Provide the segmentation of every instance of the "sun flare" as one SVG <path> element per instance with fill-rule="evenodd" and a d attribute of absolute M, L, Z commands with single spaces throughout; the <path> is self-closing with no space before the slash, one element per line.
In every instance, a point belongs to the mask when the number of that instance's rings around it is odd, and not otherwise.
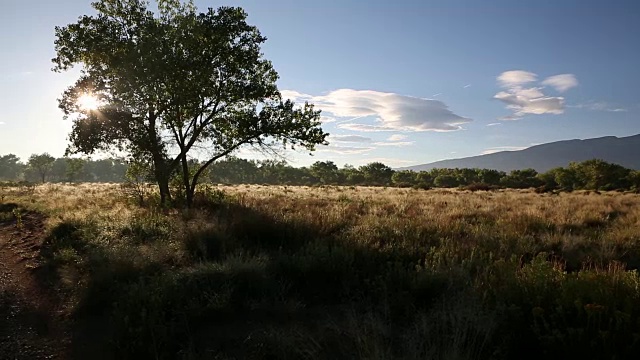
<path fill-rule="evenodd" d="M 85 95 L 80 96 L 77 101 L 79 106 L 82 110 L 96 110 L 99 106 L 99 101 L 97 97 L 93 95 L 89 94 L 83 94 Z"/>

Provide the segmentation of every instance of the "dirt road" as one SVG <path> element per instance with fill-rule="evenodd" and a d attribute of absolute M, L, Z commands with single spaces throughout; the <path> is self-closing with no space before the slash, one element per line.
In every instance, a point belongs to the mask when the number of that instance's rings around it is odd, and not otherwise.
<path fill-rule="evenodd" d="M 39 251 L 45 236 L 44 216 L 38 213 L 21 210 L 13 210 L 19 208 L 14 204 L 0 204 L 0 229 L 0 359 L 68 359 L 69 336 L 66 317 L 55 297 L 38 279 L 37 275 Z"/>

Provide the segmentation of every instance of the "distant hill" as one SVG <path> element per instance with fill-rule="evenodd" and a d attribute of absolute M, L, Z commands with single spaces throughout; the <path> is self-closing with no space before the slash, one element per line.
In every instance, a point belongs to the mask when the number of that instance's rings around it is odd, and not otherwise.
<path fill-rule="evenodd" d="M 627 137 L 620 137 L 611 136 L 581 140 L 570 140 L 554 142 L 530 147 L 519 151 L 505 151 L 484 155 L 455 159 L 439 161 L 431 163 L 402 168 L 398 170 L 408 170 L 419 171 L 430 170 L 434 168 L 481 168 L 501 170 L 506 172 L 518 169 L 532 168 L 540 172 L 544 172 L 556 167 L 566 166 L 573 161 L 579 162 L 596 158 L 621 165 L 628 168 L 640 170 L 640 134 Z"/>

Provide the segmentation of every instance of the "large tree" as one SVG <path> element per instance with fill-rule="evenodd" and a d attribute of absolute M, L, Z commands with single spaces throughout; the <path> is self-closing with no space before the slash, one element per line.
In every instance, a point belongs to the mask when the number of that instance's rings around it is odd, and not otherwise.
<path fill-rule="evenodd" d="M 199 12 L 192 2 L 184 4 L 177 0 L 157 0 L 157 12 L 152 11 L 149 3 L 142 0 L 99 0 L 92 4 L 98 14 L 80 18 L 76 23 L 56 28 L 56 53 L 54 70 L 63 71 L 80 64 L 81 76 L 62 96 L 58 105 L 73 122 L 68 153 L 92 153 L 98 150 L 117 150 L 126 152 L 135 158 L 146 158 L 152 163 L 163 203 L 170 199 L 169 178 L 174 171 L 181 170 L 187 204 L 191 204 L 198 179 L 212 163 L 246 145 L 272 152 L 278 146 L 300 147 L 312 151 L 315 145 L 325 143 L 326 134 L 320 129 L 319 113 L 309 103 L 300 108 L 289 101 L 283 101 L 276 85 L 278 76 L 271 63 L 263 57 L 259 46 L 266 40 L 255 27 L 246 23 L 247 14 L 240 8 L 226 7 Z M 189 158 L 195 147 L 206 156 L 195 171 L 189 168 Z"/>
<path fill-rule="evenodd" d="M 0 180 L 16 180 L 19 175 L 22 171 L 24 166 L 16 155 L 12 154 L 8 154 L 6 155 L 0 156 Z"/>
<path fill-rule="evenodd" d="M 52 156 L 47 153 L 41 154 L 32 154 L 29 159 L 27 164 L 30 169 L 36 173 L 37 173 L 43 183 L 46 183 L 46 178 L 52 169 L 54 163 L 56 159 Z"/>

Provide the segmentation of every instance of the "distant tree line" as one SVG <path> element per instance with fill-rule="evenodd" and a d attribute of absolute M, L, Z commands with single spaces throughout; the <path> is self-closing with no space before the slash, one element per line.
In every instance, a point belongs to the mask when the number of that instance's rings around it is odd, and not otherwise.
<path fill-rule="evenodd" d="M 566 167 L 559 167 L 540 174 L 535 169 L 514 170 L 509 173 L 490 169 L 457 168 L 453 169 L 435 169 L 417 172 L 406 170 L 397 171 L 380 162 L 374 162 L 358 167 L 347 165 L 340 168 L 332 161 L 318 161 L 308 167 L 295 167 L 288 165 L 286 161 L 268 160 L 249 160 L 229 156 L 212 164 L 207 174 L 209 182 L 225 184 L 313 185 L 349 185 L 411 187 L 424 189 L 465 187 L 474 190 L 486 190 L 500 188 L 535 188 L 541 191 L 606 190 L 631 190 L 640 191 L 640 172 L 598 159 L 571 163 Z M 122 182 L 131 177 L 153 181 L 153 170 L 151 165 L 138 162 L 131 164 L 121 159 L 114 158 L 95 160 L 76 158 L 55 158 L 46 153 L 33 155 L 24 163 L 14 154 L 0 156 L 0 181 L 59 182 Z M 190 167 L 197 168 L 198 162 L 190 159 Z"/>
<path fill-rule="evenodd" d="M 20 158 L 13 154 L 0 156 L 0 181 L 52 182 L 123 182 L 128 165 L 126 161 L 112 158 L 96 160 L 64 157 L 60 158 L 56 158 L 46 153 L 41 154 L 33 154 L 24 163 Z"/>

